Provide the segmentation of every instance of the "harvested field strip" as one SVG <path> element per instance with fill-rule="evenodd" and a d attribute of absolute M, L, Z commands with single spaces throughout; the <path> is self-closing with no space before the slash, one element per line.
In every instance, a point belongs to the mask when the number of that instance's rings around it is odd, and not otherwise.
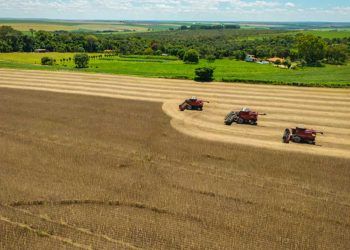
<path fill-rule="evenodd" d="M 133 88 L 141 90 L 145 89 L 148 90 L 159 91 L 164 90 L 168 91 L 170 86 L 156 84 L 141 80 L 136 82 L 131 80 L 126 80 L 121 83 L 116 84 L 115 81 L 111 81 L 100 79 L 96 80 L 90 79 L 84 79 L 84 82 L 80 82 L 82 81 L 81 77 L 77 78 L 73 77 L 63 77 L 58 79 L 66 84 L 70 84 L 84 86 L 95 86 L 112 88 L 120 88 L 124 87 Z M 272 90 L 267 93 L 266 91 L 262 91 L 254 90 L 255 95 L 260 93 L 266 96 L 276 97 L 277 94 L 280 97 L 292 97 L 296 99 L 314 98 L 331 101 L 337 100 L 346 101 L 350 101 L 350 97 L 339 96 L 339 95 L 330 93 L 329 96 L 319 97 L 321 96 L 310 93 L 304 93 L 289 91 L 286 93 L 279 91 L 274 91 Z M 190 91 L 194 93 L 199 92 L 203 95 L 210 94 L 209 97 L 214 97 L 211 85 L 207 85 L 204 83 L 198 83 L 197 86 L 199 87 L 192 87 L 176 86 L 178 85 L 171 86 L 172 93 L 177 93 L 181 94 L 186 93 Z M 222 90 L 216 88 L 215 94 L 219 96 L 224 96 L 233 97 L 238 94 L 239 96 L 248 97 L 250 96 L 250 91 L 233 88 L 231 94 L 227 92 L 227 88 Z M 11 80 L 17 79 L 22 81 L 27 79 L 27 76 L 23 75 L 2 75 L 0 78 L 2 80 Z M 46 83 L 53 82 L 57 82 L 57 80 L 49 80 L 46 76 L 36 75 L 35 78 L 37 82 L 45 81 Z"/>
<path fill-rule="evenodd" d="M 295 103 L 300 103 L 321 104 L 325 101 L 331 101 L 335 104 L 349 104 L 350 100 L 345 97 L 313 97 L 317 100 L 313 100 L 311 96 L 301 94 L 295 95 L 285 95 L 282 93 L 271 93 L 271 91 L 261 93 L 262 95 L 258 93 L 250 91 L 239 91 L 233 88 L 231 93 L 226 91 L 221 93 L 216 90 L 213 93 L 213 89 L 208 91 L 197 89 L 199 90 L 194 90 L 186 88 L 181 88 L 181 90 L 175 90 L 176 86 L 171 86 L 171 93 L 169 93 L 169 87 L 159 87 L 152 85 L 147 87 L 147 84 L 139 83 L 133 86 L 130 82 L 126 82 L 119 84 L 108 84 L 102 83 L 100 84 L 94 81 L 84 80 L 83 82 L 80 80 L 75 81 L 71 79 L 57 79 L 51 80 L 47 78 L 42 78 L 28 79 L 27 77 L 19 78 L 19 82 L 27 82 L 29 79 L 33 85 L 33 80 L 38 83 L 44 83 L 49 86 L 51 85 L 55 86 L 55 84 L 62 83 L 68 86 L 85 87 L 97 87 L 102 89 L 119 90 L 127 90 L 151 92 L 155 94 L 168 93 L 163 97 L 172 98 L 190 93 L 199 94 L 204 97 L 216 99 L 224 97 L 231 98 L 244 98 L 249 100 L 251 99 L 277 101 L 283 101 Z M 16 83 L 16 76 L 9 76 L 7 77 L 0 77 L 0 80 Z M 160 100 L 164 100 L 164 98 Z"/>
<path fill-rule="evenodd" d="M 18 71 L 14 74 L 12 70 L 0 70 L 0 87 L 19 88 L 74 93 L 160 102 L 164 102 L 163 109 L 169 116 L 178 121 L 173 121 L 172 125 L 179 131 L 196 137 L 233 143 L 242 143 L 247 145 L 277 149 L 344 157 L 350 157 L 347 152 L 350 148 L 350 115 L 347 111 L 350 107 L 350 90 L 345 89 L 341 90 L 326 89 L 267 86 L 239 84 L 200 84 L 189 81 L 138 78 L 121 76 L 56 72 Z M 281 135 L 285 127 L 292 127 L 301 124 L 309 127 L 324 131 L 326 136 L 319 136 L 318 141 L 322 147 L 315 147 L 303 145 L 282 145 L 280 141 Z M 234 107 L 249 106 L 261 112 L 268 112 L 268 117 L 261 117 L 259 126 L 253 129 L 248 126 L 237 126 L 227 127 L 223 125 L 223 117 Z M 184 99 L 193 95 L 212 101 L 206 107 L 204 112 L 188 112 L 180 113 L 177 109 L 178 104 Z M 334 110 L 335 106 L 340 108 Z"/>
<path fill-rule="evenodd" d="M 169 94 L 169 90 L 165 91 L 159 90 L 150 90 L 146 88 L 138 88 L 118 86 L 112 86 L 108 88 L 95 84 L 77 83 L 77 84 L 62 82 L 59 80 L 41 80 L 31 79 L 20 81 L 15 81 L 15 78 L 9 78 L 4 84 L 10 85 L 11 84 L 18 85 L 24 84 L 30 86 L 42 86 L 51 87 L 60 86 L 64 85 L 68 90 L 69 88 L 76 89 L 83 88 L 89 90 L 100 90 L 107 91 L 113 93 L 120 93 L 137 92 L 139 89 L 142 94 L 149 95 L 157 96 L 157 94 L 161 94 L 158 99 L 160 101 L 164 101 L 170 99 L 175 99 L 178 95 L 173 93 L 173 89 Z M 221 95 L 206 95 L 220 104 L 231 104 L 233 101 L 221 100 L 217 99 L 222 96 Z M 235 98 L 232 100 L 243 100 L 248 103 L 252 101 L 246 99 L 239 95 L 222 95 L 224 97 L 230 97 Z M 310 101 L 309 106 L 302 106 L 306 108 L 311 107 L 316 105 L 325 105 L 325 101 Z M 282 103 L 290 102 L 295 104 L 297 100 L 291 99 L 281 99 Z M 250 97 L 254 99 L 259 98 L 264 100 L 268 100 L 272 101 L 272 98 L 258 97 Z M 332 101 L 332 104 L 349 104 L 350 102 L 338 102 Z M 181 95 L 192 93 L 188 91 L 186 91 L 181 91 Z M 206 96 L 204 93 L 200 96 Z M 53 82 L 49 85 L 48 82 Z M 340 107 L 341 111 L 343 109 Z M 305 103 L 305 101 L 302 102 Z M 278 102 L 275 103 L 278 104 Z M 329 104 L 326 105 L 329 106 Z M 331 111 L 331 109 L 328 110 Z"/>
<path fill-rule="evenodd" d="M 145 78 L 129 76 L 105 74 L 91 73 L 82 73 L 59 71 L 46 71 L 28 70 L 6 69 L 0 69 L 1 74 L 10 73 L 18 75 L 25 71 L 25 75 L 34 76 L 52 76 L 54 75 L 64 77 L 64 75 L 74 78 L 86 79 L 90 79 L 108 81 L 110 80 L 127 82 L 131 80 L 132 81 L 142 84 L 143 83 L 148 83 L 157 84 L 161 86 L 167 86 L 165 85 L 188 87 L 190 81 L 186 80 L 165 79 L 159 78 Z M 284 89 L 289 92 L 298 94 L 305 93 L 325 93 L 328 95 L 339 94 L 343 94 L 345 89 L 334 89 L 314 87 L 305 87 L 281 86 L 259 84 L 221 83 L 215 82 L 210 83 L 197 83 L 202 87 L 211 89 L 214 85 L 216 89 L 227 90 L 227 87 L 237 86 L 239 89 L 249 91 L 253 90 L 256 91 L 261 91 L 265 92 L 267 90 L 277 93 L 282 93 Z"/>

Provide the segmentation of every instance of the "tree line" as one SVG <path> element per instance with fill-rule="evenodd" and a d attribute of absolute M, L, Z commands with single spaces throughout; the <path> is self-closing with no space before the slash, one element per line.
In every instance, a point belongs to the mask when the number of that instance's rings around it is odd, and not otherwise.
<path fill-rule="evenodd" d="M 101 52 L 108 50 L 124 55 L 160 55 L 164 54 L 176 56 L 183 60 L 188 50 L 195 50 L 199 58 L 215 59 L 226 58 L 235 58 L 243 61 L 248 53 L 260 58 L 278 57 L 287 58 L 292 61 L 302 61 L 306 64 L 316 66 L 324 62 L 334 64 L 342 64 L 346 62 L 350 51 L 350 37 L 346 38 L 323 39 L 317 36 L 301 34 L 289 34 L 284 31 L 266 30 L 214 29 L 202 30 L 204 29 L 181 30 L 118 35 L 114 34 L 101 34 L 75 33 L 63 31 L 52 32 L 31 30 L 27 35 L 8 26 L 0 26 L 0 52 L 32 52 L 37 49 L 44 49 L 51 52 Z"/>

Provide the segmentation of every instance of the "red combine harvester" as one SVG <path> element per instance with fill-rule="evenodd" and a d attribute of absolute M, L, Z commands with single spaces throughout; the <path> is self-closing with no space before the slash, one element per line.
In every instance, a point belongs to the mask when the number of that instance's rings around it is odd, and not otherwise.
<path fill-rule="evenodd" d="M 241 111 L 235 112 L 237 111 L 233 111 L 228 114 L 225 118 L 224 123 L 227 125 L 232 125 L 233 122 L 235 122 L 239 124 L 246 124 L 257 125 L 258 117 L 260 115 L 267 115 L 264 113 L 260 113 L 253 111 L 252 111 L 248 108 L 244 107 L 246 108 L 242 108 Z"/>
<path fill-rule="evenodd" d="M 179 105 L 179 109 L 180 111 L 189 110 L 197 110 L 202 111 L 203 109 L 204 103 L 209 103 L 208 101 L 204 101 L 196 98 L 194 96 L 189 99 L 186 99 L 183 103 Z"/>
<path fill-rule="evenodd" d="M 284 143 L 288 143 L 291 141 L 297 143 L 306 143 L 315 145 L 316 143 L 316 135 L 318 134 L 322 134 L 323 136 L 323 132 L 318 131 L 311 129 L 307 129 L 303 127 L 298 127 L 294 128 L 291 129 L 287 128 L 286 128 L 284 133 L 282 139 Z"/>

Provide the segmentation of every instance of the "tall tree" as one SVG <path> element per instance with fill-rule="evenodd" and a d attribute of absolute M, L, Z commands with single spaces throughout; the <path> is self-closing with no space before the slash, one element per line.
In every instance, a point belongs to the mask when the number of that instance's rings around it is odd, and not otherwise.
<path fill-rule="evenodd" d="M 310 34 L 308 35 L 299 35 L 297 39 L 297 45 L 300 58 L 304 59 L 308 65 L 317 65 L 320 60 L 324 59 L 326 51 L 326 45 L 324 41 L 319 37 Z"/>

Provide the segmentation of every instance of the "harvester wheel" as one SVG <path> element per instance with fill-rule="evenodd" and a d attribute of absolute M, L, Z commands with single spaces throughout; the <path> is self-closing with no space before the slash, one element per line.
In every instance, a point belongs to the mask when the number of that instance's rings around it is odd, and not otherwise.
<path fill-rule="evenodd" d="M 191 105 L 187 105 L 186 109 L 187 107 L 187 110 L 192 110 L 192 106 Z"/>
<path fill-rule="evenodd" d="M 198 107 L 198 111 L 202 111 L 203 109 L 203 107 Z"/>
<path fill-rule="evenodd" d="M 245 121 L 241 118 L 238 118 L 237 121 L 238 124 L 243 124 L 244 122 Z"/>
<path fill-rule="evenodd" d="M 298 143 L 302 142 L 301 141 L 301 138 L 298 136 L 293 136 L 293 142 Z"/>
<path fill-rule="evenodd" d="M 257 125 L 257 122 L 255 120 L 251 120 L 248 122 L 252 125 Z"/>

